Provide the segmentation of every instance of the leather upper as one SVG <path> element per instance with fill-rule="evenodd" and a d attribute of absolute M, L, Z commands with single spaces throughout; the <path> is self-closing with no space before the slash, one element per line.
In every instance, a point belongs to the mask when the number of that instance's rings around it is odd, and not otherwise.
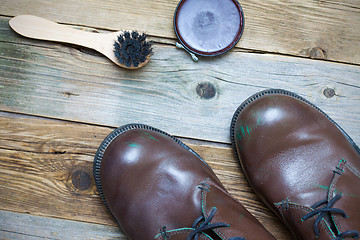
<path fill-rule="evenodd" d="M 248 240 L 265 239 L 274 239 L 248 211 L 238 202 L 230 196 L 209 166 L 195 153 L 180 142 L 175 140 L 166 134 L 141 125 L 135 125 L 124 131 L 113 139 L 109 140 L 105 146 L 99 148 L 104 150 L 98 160 L 100 166 L 99 170 L 100 186 L 98 186 L 101 191 L 109 209 L 128 238 L 134 240 L 157 239 L 185 240 L 197 226 L 191 226 L 200 215 L 206 219 L 209 211 L 216 207 L 216 213 L 210 223 L 223 222 L 231 226 L 216 229 L 217 234 L 212 230 L 198 234 L 199 239 L 228 239 L 234 237 L 244 237 Z"/>
<path fill-rule="evenodd" d="M 337 125 L 318 109 L 305 100 L 294 94 L 284 91 L 267 91 L 258 94 L 247 100 L 239 109 L 233 120 L 233 141 L 240 161 L 250 185 L 263 201 L 275 212 L 279 215 L 292 232 L 296 239 L 311 240 L 311 239 L 324 240 L 333 239 L 339 233 L 350 230 L 360 230 L 360 157 L 357 148 L 351 140 Z M 329 201 L 338 194 L 342 194 L 341 198 L 335 202 L 332 208 L 339 208 L 347 214 L 348 218 L 343 217 L 339 214 L 333 213 L 331 219 L 326 217 L 322 218 L 318 226 L 320 233 L 316 238 L 314 223 L 318 215 L 305 220 L 301 218 L 314 210 L 311 206 L 325 199 Z M 323 205 L 316 208 L 325 207 Z"/>

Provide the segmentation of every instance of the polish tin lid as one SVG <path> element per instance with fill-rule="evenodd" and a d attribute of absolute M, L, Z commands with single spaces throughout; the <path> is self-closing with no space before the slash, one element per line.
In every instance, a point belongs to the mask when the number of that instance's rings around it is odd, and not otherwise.
<path fill-rule="evenodd" d="M 244 17 L 242 9 L 239 3 L 235 0 L 182 0 L 179 3 L 175 11 L 174 20 L 174 26 L 177 37 L 185 49 L 192 53 L 203 56 L 215 56 L 226 52 L 232 48 L 239 40 L 242 34 L 244 26 Z"/>

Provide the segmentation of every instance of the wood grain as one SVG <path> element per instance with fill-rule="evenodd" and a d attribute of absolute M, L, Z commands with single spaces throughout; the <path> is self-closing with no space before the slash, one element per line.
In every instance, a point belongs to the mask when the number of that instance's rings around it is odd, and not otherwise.
<path fill-rule="evenodd" d="M 103 138 L 113 130 L 112 128 L 91 126 L 83 124 L 33 118 L 18 118 L 3 114 L 0 118 L 0 139 L 2 143 L 0 147 L 0 210 L 31 214 L 37 216 L 50 217 L 113 226 L 117 226 L 101 201 L 95 186 L 92 175 L 92 165 L 93 157 Z M 238 199 L 252 213 L 279 239 L 288 239 L 288 232 L 280 222 L 259 200 L 249 187 L 242 173 L 230 147 L 226 145 L 209 145 L 205 143 L 189 141 L 185 139 L 185 142 L 207 161 L 232 195 Z"/>
<path fill-rule="evenodd" d="M 269 88 L 281 88 L 296 92 L 315 104 L 327 113 L 354 138 L 355 142 L 360 142 L 360 135 L 354 133 L 360 133 L 360 67 L 343 64 L 272 55 L 232 52 L 222 57 L 209 59 L 194 63 L 190 61 L 187 54 L 170 46 L 156 43 L 154 56 L 148 65 L 136 71 L 128 71 L 115 66 L 108 60 L 92 52 L 70 46 L 27 39 L 20 37 L 11 31 L 7 24 L 8 18 L 0 18 L 0 38 L 4 41 L 0 45 L 0 110 L 23 113 L 115 127 L 134 122 L 145 123 L 183 137 L 229 143 L 229 127 L 232 116 L 238 106 L 253 93 Z M 334 95 L 325 97 L 324 89 L 334 90 Z"/>
<path fill-rule="evenodd" d="M 360 27 L 360 2 L 356 0 L 321 0 L 289 1 L 273 0 L 269 1 L 253 0 L 242 0 L 241 4 L 245 15 L 245 31 L 237 47 L 251 50 L 286 54 L 360 64 Z M 131 29 L 148 32 L 152 36 L 175 39 L 175 33 L 173 27 L 173 15 L 179 0 L 156 0 L 152 1 L 140 0 L 133 1 L 121 0 L 109 0 L 100 2 L 95 0 L 81 1 L 71 0 L 57 1 L 35 0 L 30 1 L 12 0 L 2 0 L 0 15 L 9 16 L 24 14 L 34 14 L 57 22 L 87 26 L 112 30 Z"/>
<path fill-rule="evenodd" d="M 118 227 L 87 223 L 75 221 L 44 217 L 35 216 L 28 214 L 23 214 L 5 211 L 0 211 L 0 239 L 34 240 L 39 239 L 63 239 L 70 240 L 74 239 L 83 240 L 103 240 L 108 239 L 125 240 L 127 239 L 121 232 Z"/>
<path fill-rule="evenodd" d="M 236 48 L 223 56 L 212 58 L 202 58 L 195 64 L 188 54 L 174 47 L 176 40 L 173 24 L 173 14 L 179 0 L 129 1 L 122 0 L 88 1 L 2 0 L 0 8 L 0 239 L 126 239 L 102 203 L 93 181 L 92 170 L 93 157 L 103 138 L 117 126 L 133 122 L 144 123 L 158 128 L 179 137 L 208 162 L 228 190 L 279 240 L 291 239 L 290 235 L 278 218 L 263 205 L 252 191 L 239 167 L 229 143 L 229 127 L 232 115 L 241 102 L 254 93 L 269 88 L 281 88 L 295 92 L 311 101 L 331 116 L 356 142 L 360 143 L 360 14 L 360 0 L 314 0 L 294 1 L 272 0 L 240 0 L 245 14 L 245 31 Z M 20 36 L 9 28 L 8 22 L 11 17 L 21 14 L 33 14 L 76 28 L 88 28 L 105 33 L 114 30 L 135 30 L 147 32 L 155 42 L 155 53 L 146 67 L 135 71 L 121 69 L 95 51 L 71 45 L 28 39 Z"/>

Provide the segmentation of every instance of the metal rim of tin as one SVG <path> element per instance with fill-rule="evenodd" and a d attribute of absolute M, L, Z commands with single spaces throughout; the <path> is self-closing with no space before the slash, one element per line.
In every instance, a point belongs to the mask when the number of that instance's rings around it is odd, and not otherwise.
<path fill-rule="evenodd" d="M 197 55 L 204 56 L 216 56 L 225 53 L 231 49 L 237 44 L 241 37 L 243 33 L 245 24 L 243 11 L 241 6 L 237 0 L 232 0 L 238 10 L 238 11 L 240 18 L 240 27 L 233 41 L 224 48 L 221 49 L 217 51 L 209 52 L 205 52 L 197 50 L 189 45 L 181 36 L 181 35 L 178 30 L 178 26 L 177 22 L 179 11 L 180 11 L 182 6 L 187 0 L 181 0 L 178 4 L 175 10 L 174 17 L 174 22 L 173 22 L 176 35 L 178 39 L 184 48 L 188 51 Z"/>

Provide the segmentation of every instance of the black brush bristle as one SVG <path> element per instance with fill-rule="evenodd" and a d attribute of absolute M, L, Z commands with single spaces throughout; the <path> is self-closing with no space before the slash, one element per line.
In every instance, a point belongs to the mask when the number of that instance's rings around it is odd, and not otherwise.
<path fill-rule="evenodd" d="M 129 31 L 126 31 L 122 34 L 120 34 L 114 44 L 114 51 L 115 55 L 119 62 L 127 67 L 138 67 L 138 65 L 146 60 L 148 56 L 153 53 L 152 46 L 153 42 L 145 40 L 147 37 L 145 33 L 139 34 L 138 32 L 134 31 L 130 33 Z"/>

